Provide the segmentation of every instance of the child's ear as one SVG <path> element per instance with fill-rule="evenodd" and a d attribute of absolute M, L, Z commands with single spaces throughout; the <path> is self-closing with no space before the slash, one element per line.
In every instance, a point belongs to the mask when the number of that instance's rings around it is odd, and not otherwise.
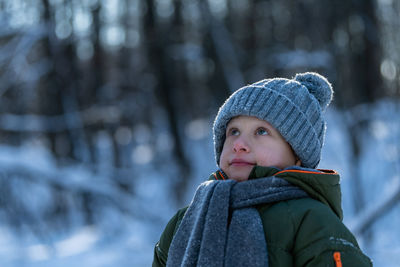
<path fill-rule="evenodd" d="M 296 160 L 295 165 L 297 166 L 301 166 L 301 161 L 296 155 Z"/>

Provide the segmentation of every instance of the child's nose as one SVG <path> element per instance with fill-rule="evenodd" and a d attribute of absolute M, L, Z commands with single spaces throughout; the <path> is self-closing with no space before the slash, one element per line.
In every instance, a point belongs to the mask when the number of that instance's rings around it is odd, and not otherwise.
<path fill-rule="evenodd" d="M 237 141 L 236 139 L 233 145 L 233 149 L 235 153 L 236 151 L 236 153 L 240 151 L 245 152 L 249 152 L 250 150 L 248 145 L 246 141 L 242 138 L 238 138 Z"/>

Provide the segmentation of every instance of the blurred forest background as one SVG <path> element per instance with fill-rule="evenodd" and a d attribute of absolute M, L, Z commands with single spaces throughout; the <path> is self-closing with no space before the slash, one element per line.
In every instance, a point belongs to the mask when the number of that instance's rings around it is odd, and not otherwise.
<path fill-rule="evenodd" d="M 164 224 L 175 208 L 186 204 L 194 183 L 206 177 L 215 165 L 212 154 L 211 125 L 218 108 L 229 94 L 243 85 L 265 78 L 277 76 L 291 78 L 298 72 L 317 71 L 329 78 L 335 88 L 334 105 L 341 115 L 337 122 L 348 137 L 349 168 L 352 214 L 363 217 L 354 229 L 365 245 L 376 242 L 372 225 L 395 205 L 400 197 L 398 192 L 379 204 L 379 208 L 369 209 L 369 195 L 363 188 L 363 135 L 382 134 L 385 125 L 374 120 L 373 108 L 384 99 L 396 102 L 394 112 L 399 110 L 400 84 L 400 0 L 353 0 L 339 1 L 317 0 L 88 0 L 0 0 L 0 233 L 12 233 L 12 240 L 21 240 L 18 249 L 26 244 L 29 249 L 11 253 L 6 249 L 8 241 L 0 241 L 0 253 L 14 255 L 2 263 L 29 265 L 28 255 L 39 263 L 57 253 L 56 240 L 67 237 L 78 228 L 95 226 L 105 233 L 102 243 L 124 233 L 121 221 L 129 222 L 129 218 L 155 225 L 150 232 L 157 238 Z M 399 140 L 391 149 L 393 172 L 398 179 L 400 167 Z M 195 159 L 194 142 L 201 142 L 200 149 L 204 154 Z M 85 240 L 70 240 L 75 247 L 94 236 L 89 234 Z M 145 204 L 150 199 L 163 199 L 150 207 Z M 397 115 L 390 118 L 399 131 L 399 119 Z M 141 246 L 139 237 L 136 246 Z"/>

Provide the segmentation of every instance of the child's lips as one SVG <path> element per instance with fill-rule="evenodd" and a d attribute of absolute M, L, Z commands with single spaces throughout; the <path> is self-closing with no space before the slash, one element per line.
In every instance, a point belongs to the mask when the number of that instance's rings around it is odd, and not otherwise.
<path fill-rule="evenodd" d="M 234 166 L 252 166 L 256 164 L 242 159 L 233 159 L 230 163 L 229 165 Z"/>

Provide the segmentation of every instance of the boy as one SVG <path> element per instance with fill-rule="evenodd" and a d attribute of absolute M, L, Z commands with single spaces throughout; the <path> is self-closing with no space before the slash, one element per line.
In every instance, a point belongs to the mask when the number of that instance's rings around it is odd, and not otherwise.
<path fill-rule="evenodd" d="M 356 240 L 342 222 L 341 197 L 338 173 L 332 171 L 315 169 L 319 163 L 326 127 L 322 114 L 331 101 L 333 92 L 330 84 L 325 78 L 316 73 L 297 74 L 293 80 L 278 78 L 263 80 L 244 87 L 232 94 L 221 107 L 214 122 L 213 131 L 216 162 L 221 169 L 211 175 L 209 180 L 200 185 L 189 207 L 180 210 L 169 222 L 155 248 L 153 266 L 357 266 L 372 266 L 371 261 L 360 250 Z"/>

